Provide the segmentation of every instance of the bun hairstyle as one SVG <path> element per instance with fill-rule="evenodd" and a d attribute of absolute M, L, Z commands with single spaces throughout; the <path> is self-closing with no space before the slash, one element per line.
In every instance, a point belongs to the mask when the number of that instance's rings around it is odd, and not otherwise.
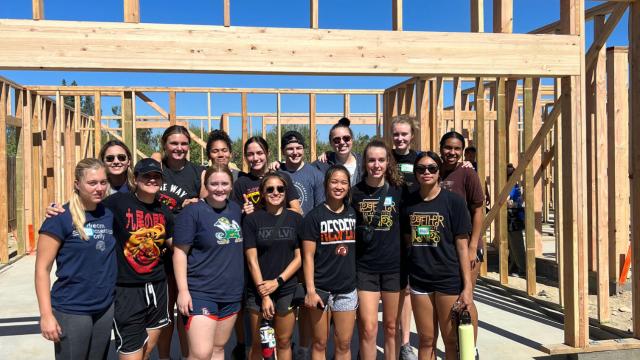
<path fill-rule="evenodd" d="M 88 240 L 88 237 L 85 231 L 84 227 L 86 219 L 85 209 L 80 198 L 78 189 L 74 185 L 74 190 L 69 203 L 70 214 L 71 214 L 73 226 L 83 240 Z M 105 165 L 100 160 L 93 158 L 86 158 L 77 163 L 74 173 L 76 183 L 83 180 L 87 170 L 95 170 L 104 169 Z"/>
<path fill-rule="evenodd" d="M 329 132 L 329 141 L 331 141 L 333 133 L 334 130 L 338 128 L 346 128 L 349 132 L 351 137 L 353 138 L 353 133 L 350 127 L 350 120 L 346 117 L 342 117 L 337 123 L 332 126 Z"/>

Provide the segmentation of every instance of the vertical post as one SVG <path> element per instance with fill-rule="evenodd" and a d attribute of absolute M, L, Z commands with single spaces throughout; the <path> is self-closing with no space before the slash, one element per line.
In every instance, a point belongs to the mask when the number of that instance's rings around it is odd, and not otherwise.
<path fill-rule="evenodd" d="M 403 29 L 403 19 L 402 4 L 402 0 L 391 0 L 392 2 L 392 29 L 396 31 L 402 31 Z"/>
<path fill-rule="evenodd" d="M 75 105 L 74 109 L 73 126 L 73 143 L 75 147 L 74 159 L 74 163 L 75 163 L 82 159 L 81 155 L 81 135 L 80 131 L 82 119 L 83 119 L 81 107 L 81 96 L 75 96 L 75 102 L 74 100 Z"/>
<path fill-rule="evenodd" d="M 43 20 L 44 18 L 44 0 L 32 0 L 32 16 L 33 20 Z"/>
<path fill-rule="evenodd" d="M 223 23 L 225 27 L 229 27 L 230 25 L 230 0 L 223 0 Z"/>
<path fill-rule="evenodd" d="M 316 159 L 317 143 L 316 118 L 316 93 L 309 93 L 309 113 L 310 135 L 310 140 L 309 144 L 310 150 L 310 160 L 313 161 Z"/>
<path fill-rule="evenodd" d="M 350 94 L 344 94 L 343 105 L 343 111 L 344 117 L 350 117 Z"/>
<path fill-rule="evenodd" d="M 506 96 L 505 91 L 506 83 L 505 78 L 497 78 L 496 105 L 496 109 L 497 117 L 494 128 L 495 133 L 494 138 L 494 163 L 496 164 L 494 168 L 494 192 L 495 196 L 500 193 L 506 182 L 507 149 L 506 145 L 507 121 Z M 496 240 L 498 244 L 499 252 L 499 271 L 501 284 L 508 284 L 508 255 L 507 210 L 505 205 L 500 210 L 495 222 L 496 230 Z"/>
<path fill-rule="evenodd" d="M 169 121 L 171 126 L 176 124 L 176 92 L 174 91 L 169 91 Z"/>
<path fill-rule="evenodd" d="M 475 124 L 476 136 L 476 143 L 477 155 L 476 159 L 481 188 L 484 190 L 486 186 L 486 175 L 487 171 L 485 161 L 486 156 L 485 135 L 485 111 L 486 107 L 485 90 L 484 82 L 483 78 L 476 78 L 476 92 L 474 97 L 476 114 Z M 485 261 L 481 264 L 480 273 L 481 276 L 486 276 L 487 270 L 487 258 L 485 255 Z M 478 245 L 481 246 L 486 250 L 486 233 L 482 233 L 479 241 L 483 243 Z"/>
<path fill-rule="evenodd" d="M 461 111 L 462 112 L 461 86 L 461 82 L 460 77 L 453 77 L 453 90 L 454 94 L 453 105 L 453 114 L 454 130 L 462 134 L 463 130 L 462 119 Z"/>
<path fill-rule="evenodd" d="M 390 146 L 392 145 L 391 124 L 394 114 L 397 114 L 396 91 L 394 90 L 389 90 L 384 93 L 385 98 L 384 107 L 383 132 L 383 136 L 386 143 Z"/>
<path fill-rule="evenodd" d="M 561 22 L 562 33 L 580 36 L 580 76 L 562 77 L 562 125 L 563 141 L 561 145 L 563 154 L 563 174 L 562 178 L 563 200 L 563 209 L 564 283 L 565 343 L 570 346 L 583 348 L 588 346 L 589 335 L 588 322 L 588 301 L 587 286 L 588 282 L 586 237 L 587 233 L 587 206 L 586 174 L 586 161 L 585 142 L 586 138 L 584 77 L 585 79 L 584 36 L 585 21 L 584 14 L 584 0 L 560 0 Z"/>
<path fill-rule="evenodd" d="M 21 185 L 23 189 L 23 200 L 24 219 L 21 231 L 22 232 L 21 243 L 23 247 L 23 253 L 30 250 L 28 246 L 29 242 L 29 227 L 33 225 L 33 175 L 32 170 L 33 160 L 32 151 L 33 147 L 32 124 L 33 111 L 32 104 L 32 98 L 30 90 L 22 90 L 22 100 L 23 113 L 21 135 L 22 146 L 20 149 L 23 155 L 23 168 L 24 174 L 23 181 Z M 38 157 L 36 162 L 41 162 Z"/>
<path fill-rule="evenodd" d="M 471 7 L 470 5 L 471 12 L 471 32 L 484 32 L 484 0 L 471 0 Z"/>
<path fill-rule="evenodd" d="M 63 136 L 64 142 L 64 157 L 63 161 L 64 167 L 64 183 L 62 184 L 63 188 L 63 201 L 69 198 L 73 190 L 75 161 L 74 157 L 75 155 L 75 150 L 73 126 L 74 115 L 71 110 L 72 109 L 63 109 L 64 118 L 62 119 L 64 128 Z"/>
<path fill-rule="evenodd" d="M 42 100 L 40 95 L 35 95 L 35 102 L 33 102 L 34 95 L 31 95 L 33 107 L 31 122 L 32 121 L 33 145 L 31 150 L 32 158 L 37 160 L 31 162 L 32 183 L 28 185 L 33 191 L 33 216 L 32 218 L 34 229 L 38 229 L 40 227 L 43 199 L 43 170 L 45 166 L 45 159 L 42 154 L 43 136 L 41 123 L 43 116 Z M 29 246 L 29 252 L 36 250 Z"/>
<path fill-rule="evenodd" d="M 535 242 L 535 230 L 534 181 L 533 164 L 530 160 L 526 165 L 524 178 L 525 202 L 525 228 L 526 250 L 526 268 L 527 290 L 528 295 L 532 296 L 536 294 L 536 265 Z M 533 137 L 533 116 L 534 111 L 533 82 L 533 78 L 525 78 L 524 83 L 524 124 L 523 139 L 526 148 L 532 143 Z"/>
<path fill-rule="evenodd" d="M 276 99 L 276 119 L 277 135 L 278 147 L 280 150 L 281 146 L 281 136 L 282 138 L 281 129 L 281 95 L 278 91 Z M 282 161 L 282 156 L 281 151 L 278 151 L 278 161 Z M 313 160 L 315 159 L 310 159 Z"/>
<path fill-rule="evenodd" d="M 242 129 L 242 147 L 248 139 L 248 126 L 247 120 L 248 122 L 247 103 L 247 93 L 242 92 L 241 95 L 241 117 L 242 125 L 241 123 Z M 248 171 L 248 165 L 245 160 L 243 163 L 243 171 Z M 243 149 L 242 158 L 244 160 L 244 151 Z M 280 138 L 280 136 L 277 137 Z"/>
<path fill-rule="evenodd" d="M 140 13 L 139 0 L 124 0 L 124 21 L 128 23 L 140 23 Z"/>
<path fill-rule="evenodd" d="M 446 127 L 443 120 L 444 118 L 443 111 L 444 113 L 444 79 L 438 76 L 434 82 L 434 89 L 432 90 L 434 93 L 434 110 L 435 114 L 434 119 L 434 123 L 432 127 L 432 131 L 433 137 L 432 144 L 438 144 L 441 136 L 443 135 L 446 130 Z"/>
<path fill-rule="evenodd" d="M 626 254 L 630 239 L 629 233 L 630 219 L 629 156 L 629 92 L 628 88 L 629 74 L 629 66 L 628 49 L 620 47 L 607 48 L 607 79 L 608 147 L 608 162 L 609 168 L 608 181 L 609 207 L 608 211 L 609 219 L 609 268 L 610 282 L 617 284 L 623 263 L 623 259 Z"/>
<path fill-rule="evenodd" d="M 44 203 L 48 204 L 56 200 L 55 187 L 54 183 L 55 179 L 54 168 L 56 167 L 54 154 L 55 144 L 54 138 L 56 137 L 55 129 L 56 109 L 56 103 L 46 98 L 44 100 L 45 117 L 44 118 L 46 122 L 45 133 L 45 147 L 44 151 L 45 157 L 45 164 L 44 171 L 45 179 L 46 195 Z"/>
<path fill-rule="evenodd" d="M 122 103 L 121 107 L 122 115 L 122 124 L 123 138 L 126 145 L 135 153 L 134 141 L 135 131 L 134 123 L 133 102 L 134 93 L 130 91 L 126 91 L 122 93 Z"/>
<path fill-rule="evenodd" d="M 629 118 L 631 119 L 630 126 L 631 162 L 630 166 L 631 180 L 631 219 L 634 219 L 631 224 L 631 235 L 632 253 L 634 254 L 632 268 L 637 270 L 632 272 L 633 300 L 633 323 L 634 337 L 640 338 L 640 270 L 640 255 L 640 221 L 638 220 L 640 217 L 640 2 L 630 3 L 629 20 L 629 69 L 630 73 L 629 96 Z"/>
<path fill-rule="evenodd" d="M 9 89 L 6 83 L 0 81 L 1 90 L 0 91 L 0 173 L 3 179 L 7 179 L 7 141 L 6 134 L 7 112 L 7 101 Z M 8 199 L 7 182 L 5 182 L 2 189 L 0 189 L 0 234 L 3 234 L 0 237 L 0 264 L 7 264 L 9 259 L 8 244 L 8 236 L 9 230 Z"/>
<path fill-rule="evenodd" d="M 427 103 L 427 91 L 426 80 L 417 77 L 415 86 L 416 96 L 416 110 L 415 127 L 417 130 L 417 134 L 414 134 L 415 147 L 420 150 L 427 149 L 433 149 L 432 144 L 429 143 L 431 130 L 429 126 L 429 121 Z"/>
<path fill-rule="evenodd" d="M 543 184 L 543 177 L 546 181 L 546 177 L 543 174 L 543 168 L 545 174 L 550 167 L 542 168 L 542 158 L 541 154 L 545 151 L 545 146 L 537 152 L 532 161 L 534 174 L 539 171 L 541 174 L 534 186 L 534 198 L 533 202 L 535 217 L 535 252 L 536 256 L 541 256 L 543 251 L 542 236 L 542 214 L 543 204 L 548 205 L 548 200 L 544 203 L 542 197 L 544 191 Z M 533 123 L 533 134 L 537 133 L 540 129 L 542 124 L 542 119 L 541 90 L 542 86 L 540 78 L 534 78 L 532 86 Z M 550 146 L 552 134 L 548 134 L 546 138 L 547 140 L 547 147 Z"/>
<path fill-rule="evenodd" d="M 26 90 L 21 90 L 15 89 L 16 98 L 15 99 L 15 117 L 20 119 L 20 126 L 16 128 L 17 141 L 15 173 L 15 188 L 16 210 L 17 254 L 21 255 L 25 253 L 25 247 L 26 243 L 25 239 L 27 218 L 26 210 L 31 207 L 25 201 L 25 194 L 29 192 L 29 188 L 25 186 L 25 176 L 28 172 L 25 168 L 25 153 L 30 152 L 30 148 L 25 150 L 24 143 L 30 134 L 24 129 L 25 122 L 30 122 L 25 116 L 25 98 Z"/>
<path fill-rule="evenodd" d="M 101 95 L 100 91 L 96 91 L 94 95 L 94 152 L 96 157 L 98 157 L 100 151 L 102 146 L 102 128 L 101 130 L 102 125 L 101 114 L 102 116 L 101 109 Z"/>
<path fill-rule="evenodd" d="M 63 166 L 61 152 L 63 149 L 61 143 L 62 133 L 61 128 L 64 124 L 64 118 L 65 108 L 63 98 L 58 90 L 56 93 L 56 109 L 53 136 L 54 170 L 53 168 L 54 178 L 55 201 L 59 202 L 63 201 L 62 191 L 63 181 L 62 176 Z"/>
<path fill-rule="evenodd" d="M 376 116 L 375 122 L 376 130 L 376 137 L 380 137 L 381 136 L 380 125 L 380 114 L 381 96 L 383 95 L 377 94 L 375 95 L 376 99 Z"/>
<path fill-rule="evenodd" d="M 319 25 L 318 20 L 319 22 L 319 15 L 318 0 L 310 0 L 310 28 L 314 29 L 318 29 Z"/>

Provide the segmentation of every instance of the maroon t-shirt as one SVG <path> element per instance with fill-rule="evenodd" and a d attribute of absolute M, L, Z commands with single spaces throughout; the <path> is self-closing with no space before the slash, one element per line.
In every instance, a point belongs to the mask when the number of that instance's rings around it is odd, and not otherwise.
<path fill-rule="evenodd" d="M 459 163 L 455 169 L 449 172 L 441 171 L 441 187 L 459 195 L 465 199 L 473 222 L 473 217 L 472 210 L 480 206 L 484 206 L 484 193 L 480 183 L 479 177 L 476 171 L 472 168 L 461 167 L 463 166 Z M 479 250 L 484 247 L 481 240 L 478 245 Z"/>

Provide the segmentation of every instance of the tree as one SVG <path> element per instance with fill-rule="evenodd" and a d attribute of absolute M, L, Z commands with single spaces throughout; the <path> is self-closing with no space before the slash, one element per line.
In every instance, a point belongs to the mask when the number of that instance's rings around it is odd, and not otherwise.
<path fill-rule="evenodd" d="M 69 107 L 74 108 L 75 108 L 75 97 L 73 96 L 65 96 L 63 97 L 64 101 L 64 104 Z M 70 85 L 67 85 L 66 81 L 64 78 L 62 81 L 62 86 L 77 86 L 78 85 L 76 81 L 74 80 L 72 81 Z"/>

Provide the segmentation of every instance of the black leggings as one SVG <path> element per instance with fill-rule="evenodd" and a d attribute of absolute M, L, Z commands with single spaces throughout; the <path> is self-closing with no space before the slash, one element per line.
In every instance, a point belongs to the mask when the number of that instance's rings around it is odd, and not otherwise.
<path fill-rule="evenodd" d="M 59 342 L 55 343 L 55 356 L 56 360 L 71 359 L 106 359 L 110 342 L 113 319 L 113 304 L 105 312 L 95 315 L 83 315 L 69 314 L 54 310 L 53 313 L 62 330 L 62 334 Z"/>

